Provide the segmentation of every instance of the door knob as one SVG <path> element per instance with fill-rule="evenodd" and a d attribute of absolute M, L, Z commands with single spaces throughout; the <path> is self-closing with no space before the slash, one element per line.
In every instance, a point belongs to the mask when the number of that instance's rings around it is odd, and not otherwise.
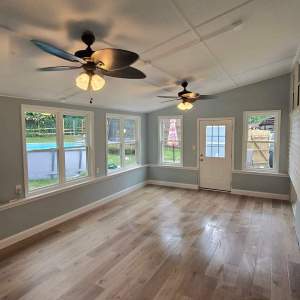
<path fill-rule="evenodd" d="M 203 162 L 205 160 L 202 158 L 200 158 L 200 161 Z"/>

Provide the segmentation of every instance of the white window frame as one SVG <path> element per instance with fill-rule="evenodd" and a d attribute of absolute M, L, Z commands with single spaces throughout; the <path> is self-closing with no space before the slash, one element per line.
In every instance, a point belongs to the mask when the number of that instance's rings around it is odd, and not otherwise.
<path fill-rule="evenodd" d="M 106 153 L 105 161 L 106 169 L 106 175 L 109 174 L 122 171 L 133 168 L 137 166 L 141 165 L 141 117 L 136 115 L 118 114 L 107 113 L 106 116 L 105 122 L 106 126 L 105 145 L 106 149 L 105 153 Z M 113 170 L 109 170 L 107 167 L 108 157 L 108 119 L 110 118 L 116 119 L 120 120 L 120 140 L 121 162 L 121 167 L 118 169 Z M 124 166 L 125 158 L 125 153 L 124 130 L 124 121 L 127 120 L 134 120 L 136 123 L 136 164 L 131 166 L 127 167 Z"/>
<path fill-rule="evenodd" d="M 42 106 L 28 105 L 23 104 L 21 108 L 22 136 L 23 156 L 24 182 L 25 197 L 28 196 L 41 194 L 73 185 L 91 180 L 95 177 L 94 141 L 94 113 L 91 111 L 86 111 L 62 108 Z M 59 183 L 54 185 L 29 191 L 28 164 L 27 160 L 26 137 L 26 125 L 24 116 L 25 112 L 32 112 L 51 113 L 56 115 L 56 132 L 58 169 L 59 171 Z M 82 116 L 87 118 L 87 162 L 88 176 L 76 179 L 69 180 L 67 181 L 65 177 L 64 145 L 63 120 L 63 115 L 69 115 Z"/>
<path fill-rule="evenodd" d="M 158 139 L 159 155 L 159 163 L 160 165 L 171 166 L 183 166 L 183 153 L 184 149 L 183 144 L 184 135 L 183 132 L 183 116 L 181 115 L 174 115 L 172 116 L 159 116 L 158 121 L 159 132 L 158 136 L 159 140 Z M 163 148 L 162 131 L 162 124 L 163 120 L 168 120 L 171 119 L 180 119 L 181 121 L 181 149 L 180 162 L 178 163 L 173 163 L 163 162 L 163 157 L 162 153 L 163 151 L 162 146 Z"/>
<path fill-rule="evenodd" d="M 242 170 L 255 173 L 279 173 L 279 168 L 280 146 L 280 139 L 281 117 L 281 110 L 264 110 L 262 111 L 245 111 L 243 114 L 243 138 L 242 161 Z M 274 127 L 276 132 L 274 144 L 273 167 L 268 169 L 252 168 L 247 167 L 246 161 L 247 157 L 248 127 L 248 118 L 253 115 L 274 115 L 275 119 Z"/>

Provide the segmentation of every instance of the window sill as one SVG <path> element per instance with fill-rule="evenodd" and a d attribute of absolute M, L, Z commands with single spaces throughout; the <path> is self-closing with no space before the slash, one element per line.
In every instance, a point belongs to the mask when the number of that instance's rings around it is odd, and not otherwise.
<path fill-rule="evenodd" d="M 137 166 L 130 168 L 121 170 L 112 174 L 109 174 L 105 176 L 97 177 L 90 177 L 85 180 L 81 180 L 79 181 L 66 184 L 59 187 L 54 188 L 50 190 L 44 191 L 40 193 L 32 195 L 29 195 L 24 198 L 12 200 L 9 202 L 0 206 L 0 211 L 10 208 L 18 206 L 27 204 L 41 199 L 59 194 L 68 191 L 94 183 L 95 183 L 111 179 L 112 178 L 120 175 L 127 172 L 142 168 L 147 167 L 147 165 L 137 165 Z"/>
<path fill-rule="evenodd" d="M 189 170 L 193 170 L 195 171 L 200 169 L 197 167 L 192 167 L 184 166 L 181 164 L 176 165 L 164 164 L 151 164 L 147 166 L 152 167 L 163 168 L 178 169 Z"/>
<path fill-rule="evenodd" d="M 234 169 L 236 170 L 232 170 L 232 173 L 243 174 L 259 175 L 266 176 L 284 177 L 288 177 L 290 176 L 286 173 L 282 173 L 274 171 L 275 170 L 269 171 L 251 170 L 246 169 L 240 170 Z"/>

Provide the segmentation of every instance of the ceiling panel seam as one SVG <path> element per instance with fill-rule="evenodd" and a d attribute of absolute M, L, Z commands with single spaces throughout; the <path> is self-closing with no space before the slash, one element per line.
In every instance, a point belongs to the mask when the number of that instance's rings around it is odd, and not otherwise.
<path fill-rule="evenodd" d="M 170 0 L 171 4 L 172 3 L 178 14 L 189 27 L 193 33 L 205 47 L 217 66 L 222 70 L 224 74 L 234 85 L 236 88 L 238 85 L 238 84 L 234 79 L 227 71 L 223 65 L 220 61 L 213 53 L 204 40 L 203 42 L 201 35 L 198 33 L 196 29 L 191 23 L 186 16 L 180 7 L 176 4 L 174 0 Z"/>

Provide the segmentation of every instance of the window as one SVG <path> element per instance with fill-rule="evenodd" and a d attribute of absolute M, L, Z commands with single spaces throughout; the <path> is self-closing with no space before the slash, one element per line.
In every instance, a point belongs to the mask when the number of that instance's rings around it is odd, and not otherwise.
<path fill-rule="evenodd" d="M 23 106 L 22 109 L 24 144 L 24 158 L 25 188 L 26 194 L 52 188 L 71 181 L 83 179 L 92 175 L 91 164 L 91 148 L 90 127 L 92 112 L 66 111 L 54 108 L 30 106 Z"/>
<path fill-rule="evenodd" d="M 182 116 L 176 116 L 172 117 L 159 117 L 160 139 L 160 164 L 178 165 L 182 165 L 182 157 L 183 153 L 182 148 Z"/>
<path fill-rule="evenodd" d="M 107 168 L 108 172 L 110 172 L 124 168 L 129 168 L 134 166 L 140 163 L 140 157 L 139 159 L 140 151 L 140 117 L 136 116 L 114 115 L 108 114 L 106 119 L 107 141 Z"/>
<path fill-rule="evenodd" d="M 280 126 L 280 111 L 262 111 L 258 112 L 244 112 L 244 142 L 243 165 L 244 169 L 256 171 L 278 171 L 279 163 L 279 148 Z"/>
<path fill-rule="evenodd" d="M 212 157 L 225 158 L 225 141 L 226 135 L 225 137 L 226 131 L 226 126 L 224 125 L 212 125 L 214 126 L 208 125 L 210 126 L 206 126 L 206 152 L 205 156 L 208 157 Z"/>

